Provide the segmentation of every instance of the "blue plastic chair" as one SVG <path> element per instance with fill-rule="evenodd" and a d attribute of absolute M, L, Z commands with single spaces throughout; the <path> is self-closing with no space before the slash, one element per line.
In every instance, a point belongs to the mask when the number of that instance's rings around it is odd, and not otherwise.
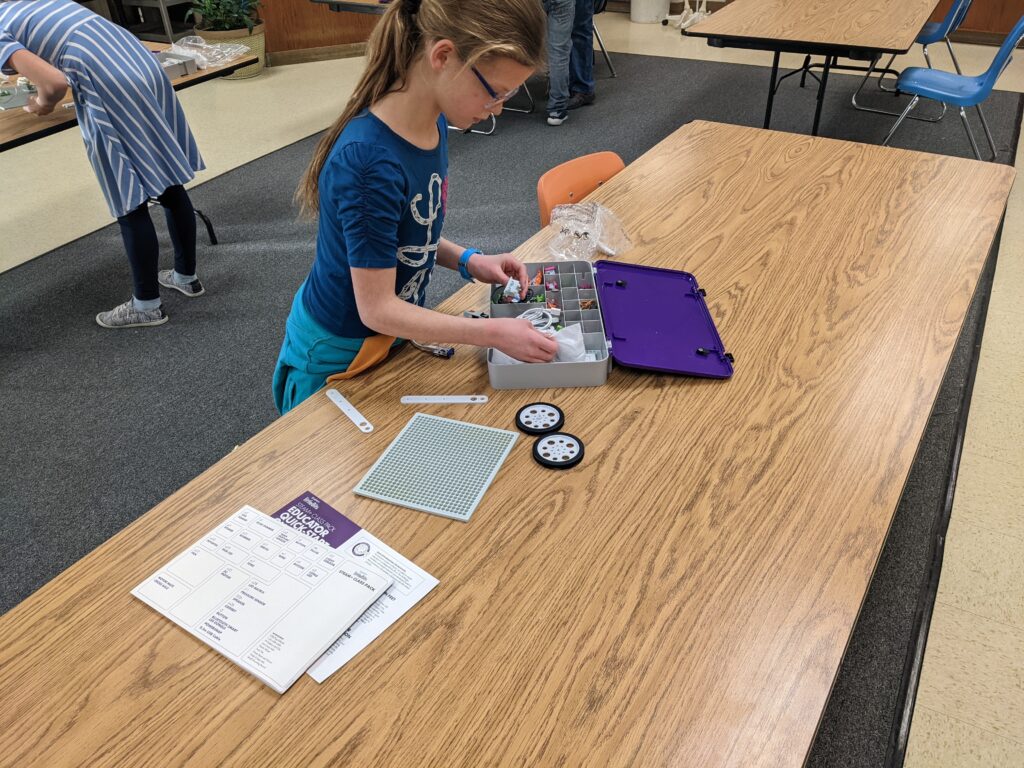
<path fill-rule="evenodd" d="M 977 110 L 995 160 L 998 154 L 988 125 L 980 106 L 992 91 L 999 77 L 1011 59 L 1013 50 L 1024 38 L 1024 16 L 1016 24 L 1000 47 L 988 69 L 978 76 L 967 76 L 918 67 L 908 68 L 900 75 L 897 85 L 898 92 L 914 96 L 911 101 L 898 118 L 883 143 L 887 145 L 898 128 L 923 97 L 959 107 L 960 115 L 976 158 L 981 159 L 980 153 L 969 124 L 965 109 L 972 106 Z"/>
<path fill-rule="evenodd" d="M 939 41 L 945 41 L 956 70 L 960 73 L 960 66 L 948 36 L 956 31 L 964 20 L 974 0 L 954 0 L 945 17 L 940 22 L 927 22 L 914 42 L 922 46 L 922 51 L 928 68 L 933 68 L 928 46 Z M 857 110 L 899 117 L 899 112 L 862 106 L 856 101 L 874 70 L 878 59 L 872 61 L 863 80 L 851 99 L 853 107 Z M 895 52 L 882 69 L 878 81 L 879 89 L 891 93 L 897 93 L 898 88 L 889 88 L 884 85 L 885 73 L 890 71 L 896 56 Z M 943 102 L 941 113 L 936 117 L 913 116 L 910 118 L 927 122 L 939 122 L 944 116 L 948 106 Z"/>

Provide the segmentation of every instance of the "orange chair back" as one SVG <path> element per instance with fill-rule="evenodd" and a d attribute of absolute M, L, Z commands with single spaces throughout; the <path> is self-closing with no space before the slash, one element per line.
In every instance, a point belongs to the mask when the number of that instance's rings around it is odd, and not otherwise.
<path fill-rule="evenodd" d="M 542 227 L 549 225 L 552 209 L 558 205 L 579 202 L 625 167 L 624 161 L 615 153 L 608 150 L 583 156 L 561 164 L 543 174 L 537 184 L 537 195 Z"/>

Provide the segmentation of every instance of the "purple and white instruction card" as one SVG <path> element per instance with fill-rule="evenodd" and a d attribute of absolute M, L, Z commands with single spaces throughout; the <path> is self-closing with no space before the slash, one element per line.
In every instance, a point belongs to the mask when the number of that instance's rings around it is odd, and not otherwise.
<path fill-rule="evenodd" d="M 307 671 L 311 677 L 320 684 L 354 657 L 431 591 L 439 583 L 436 579 L 356 524 L 311 492 L 306 492 L 273 514 L 273 518 L 327 545 L 346 560 L 351 560 L 367 571 L 376 573 L 391 581 L 391 585 L 330 647 Z"/>
<path fill-rule="evenodd" d="M 310 666 L 392 586 L 392 579 L 363 564 L 368 558 L 346 554 L 301 531 L 296 530 L 246 505 L 131 590 L 133 595 L 278 692 L 283 694 Z"/>

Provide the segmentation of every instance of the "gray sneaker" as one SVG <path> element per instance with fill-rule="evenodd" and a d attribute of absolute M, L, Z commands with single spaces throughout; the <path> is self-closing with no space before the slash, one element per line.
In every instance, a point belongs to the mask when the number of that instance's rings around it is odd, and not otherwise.
<path fill-rule="evenodd" d="M 133 300 L 129 300 L 109 311 L 99 313 L 96 317 L 96 321 L 100 326 L 112 329 L 163 325 L 169 319 L 162 306 L 154 310 L 140 311 L 134 308 Z"/>
<path fill-rule="evenodd" d="M 181 284 L 174 281 L 174 270 L 162 270 L 158 272 L 158 281 L 161 286 L 173 289 L 178 291 L 189 297 L 197 297 L 204 294 L 205 290 L 201 282 L 197 279 L 185 284 Z"/>

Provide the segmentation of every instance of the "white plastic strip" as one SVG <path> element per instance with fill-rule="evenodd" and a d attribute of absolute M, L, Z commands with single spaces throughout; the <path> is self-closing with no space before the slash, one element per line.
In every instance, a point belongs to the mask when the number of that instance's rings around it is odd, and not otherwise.
<path fill-rule="evenodd" d="M 364 433 L 368 433 L 373 431 L 373 426 L 350 402 L 335 389 L 328 389 L 326 393 L 329 399 Z"/>
<path fill-rule="evenodd" d="M 482 404 L 488 401 L 487 395 L 447 395 L 445 396 L 404 396 L 400 399 L 403 404 Z"/>

